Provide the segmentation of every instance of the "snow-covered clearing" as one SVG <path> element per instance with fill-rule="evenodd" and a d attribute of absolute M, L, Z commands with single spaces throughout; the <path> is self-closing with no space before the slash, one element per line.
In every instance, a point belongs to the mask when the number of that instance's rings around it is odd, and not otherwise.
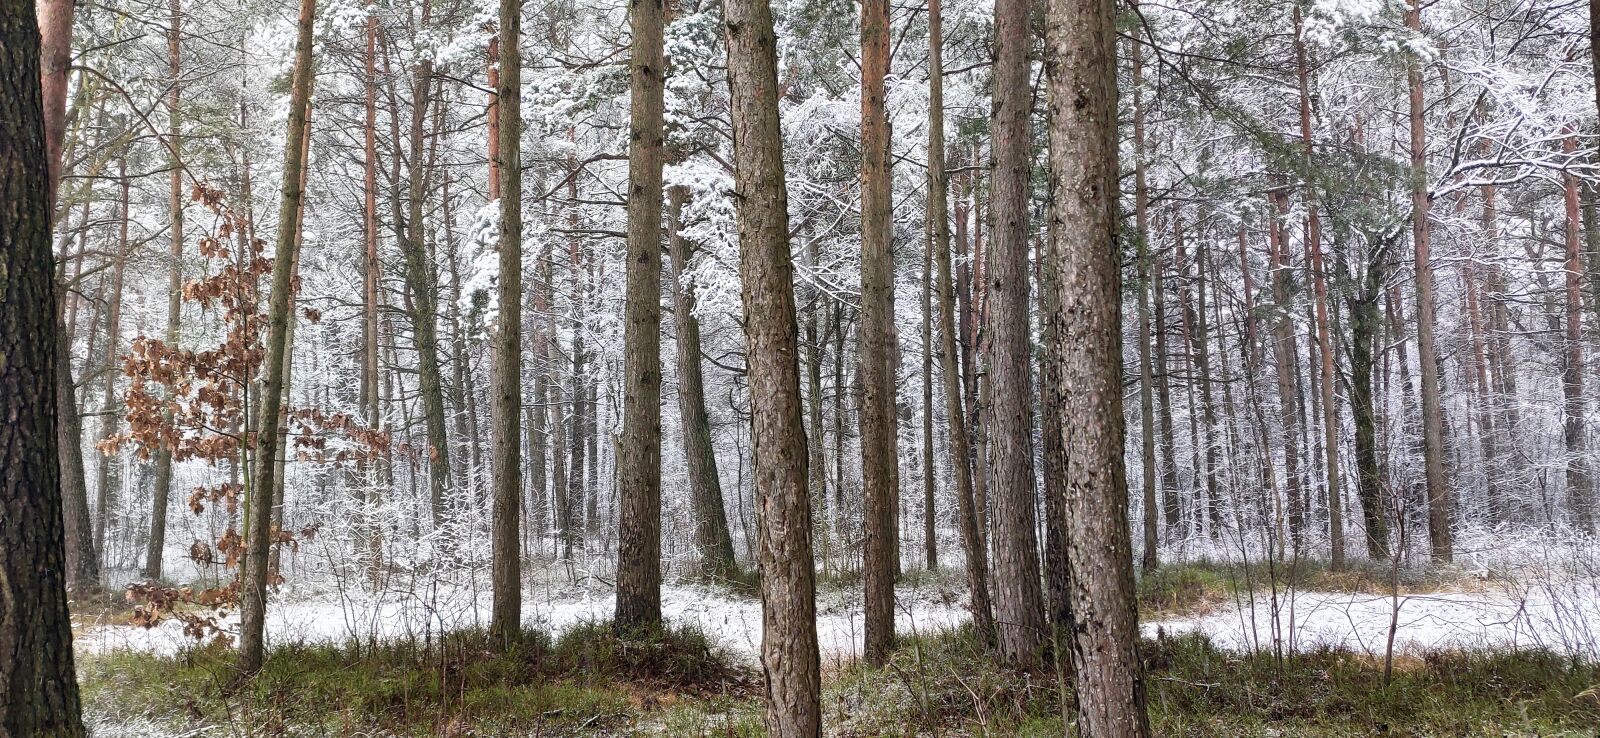
<path fill-rule="evenodd" d="M 489 590 L 440 586 L 419 591 L 392 591 L 376 595 L 325 590 L 288 590 L 269 604 L 267 623 L 269 644 L 421 639 L 446 632 L 488 625 L 491 598 Z M 762 631 L 760 600 L 717 586 L 668 583 L 662 588 L 663 612 L 669 623 L 696 625 L 732 651 L 752 657 L 758 653 Z M 614 606 L 614 591 L 604 583 L 576 584 L 537 582 L 524 591 L 524 624 L 558 635 L 576 624 L 609 619 Z M 172 655 L 195 643 L 174 619 L 150 629 L 130 625 L 87 624 L 74 641 L 80 653 L 130 650 Z M 902 586 L 898 592 L 897 626 L 903 633 L 929 633 L 956 627 L 968 618 L 960 594 L 934 587 Z M 861 646 L 863 622 L 859 593 L 826 593 L 819 595 L 818 636 L 824 659 L 844 660 L 854 656 Z M 222 621 L 227 629 L 237 628 L 236 612 Z"/>

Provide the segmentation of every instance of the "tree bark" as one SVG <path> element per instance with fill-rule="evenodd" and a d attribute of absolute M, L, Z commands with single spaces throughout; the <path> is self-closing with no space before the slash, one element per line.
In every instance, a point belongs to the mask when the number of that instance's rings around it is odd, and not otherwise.
<path fill-rule="evenodd" d="M 1295 51 L 1299 98 L 1299 110 L 1304 162 L 1303 184 L 1307 210 L 1306 243 L 1314 284 L 1316 334 L 1321 363 L 1319 388 L 1323 422 L 1325 468 L 1329 521 L 1330 549 L 1330 568 L 1336 572 L 1344 567 L 1343 516 L 1339 472 L 1338 414 L 1334 394 L 1334 354 L 1328 316 L 1328 289 L 1322 251 L 1321 226 L 1317 188 L 1313 178 L 1315 170 L 1311 101 L 1309 87 L 1309 64 L 1307 44 L 1304 39 L 1300 6 L 1296 5 L 1292 10 L 1295 29 Z"/>
<path fill-rule="evenodd" d="M 0 654 L 0 735 L 83 737 L 66 591 L 65 533 L 57 427 L 61 330 L 52 251 L 52 156 L 45 141 L 48 116 L 41 90 L 41 40 L 32 2 L 7 2 L 0 5 L 0 97 L 0 286 L 0 402 L 0 499 Z M 51 45 L 70 42 L 55 36 Z"/>
<path fill-rule="evenodd" d="M 817 738 L 821 733 L 820 680 L 811 535 L 811 510 L 806 498 L 808 460 L 798 377 L 798 343 L 778 102 L 776 42 L 770 8 L 766 0 L 728 0 L 724 8 L 733 132 L 737 215 L 741 245 L 740 266 L 752 418 L 763 617 L 762 662 L 767 684 L 766 732 L 773 738 Z"/>
<path fill-rule="evenodd" d="M 621 497 L 615 625 L 624 629 L 655 629 L 661 626 L 661 369 L 660 346 L 661 320 L 661 233 L 665 62 L 663 48 L 664 0 L 637 0 L 628 6 L 632 33 L 631 80 L 631 134 L 629 144 L 628 227 L 624 319 L 624 388 L 623 429 L 618 457 Z"/>
<path fill-rule="evenodd" d="M 520 636 L 522 601 L 520 535 L 522 488 L 521 430 L 522 407 L 521 381 L 522 291 L 522 193 L 520 96 L 521 88 L 521 0 L 499 0 L 499 70 L 494 107 L 498 117 L 494 130 L 498 142 L 495 174 L 499 192 L 499 243 L 498 308 L 494 341 L 493 401 L 494 449 L 492 461 L 492 572 L 493 588 L 490 631 L 491 640 L 503 646 Z"/>
<path fill-rule="evenodd" d="M 895 400 L 896 395 L 892 234 L 892 173 L 889 155 L 890 135 L 886 106 L 885 77 L 890 72 L 889 0 L 864 0 L 861 9 L 862 89 L 861 320 L 858 331 L 861 392 L 860 425 L 863 484 L 865 611 L 864 659 L 872 666 L 883 664 L 894 643 L 894 591 L 896 516 L 895 468 L 898 464 Z"/>
<path fill-rule="evenodd" d="M 1076 693 L 1076 723 L 1079 736 L 1098 738 L 1143 738 L 1150 736 L 1137 642 L 1138 632 L 1124 462 L 1125 427 L 1123 415 L 1121 277 L 1118 248 L 1118 161 L 1115 9 L 1111 0 L 1048 0 L 1044 65 L 1049 79 L 1049 129 L 1052 194 L 1050 210 L 1056 296 L 1053 313 L 1047 316 L 1058 335 L 1047 360 L 1054 361 L 1056 386 L 1044 395 L 1058 403 L 1062 424 L 1045 429 L 1060 438 L 1062 476 L 1046 483 L 1065 503 L 1067 529 L 1065 537 L 1070 587 L 1070 647 Z"/>
<path fill-rule="evenodd" d="M 295 229 L 281 224 L 293 224 L 304 193 L 300 172 L 306 164 L 303 145 L 314 75 L 312 67 L 312 30 L 316 0 L 301 0 L 294 71 L 287 128 L 281 196 L 268 317 L 269 324 L 266 348 L 267 374 L 264 378 L 256 438 L 258 461 L 246 504 L 245 569 L 240 587 L 241 611 L 237 668 L 243 674 L 254 674 L 262 665 L 265 652 L 264 626 L 268 579 L 275 464 L 269 462 L 276 453 L 284 390 L 284 358 L 286 353 L 293 264 L 297 260 Z"/>
<path fill-rule="evenodd" d="M 1033 36 L 1029 31 L 1029 3 L 1025 0 L 997 0 L 995 12 L 994 92 L 992 120 L 993 166 L 990 206 L 991 234 L 985 283 L 989 292 L 987 337 L 990 410 L 987 420 L 994 515 L 995 609 L 1000 656 L 1009 664 L 1024 666 L 1038 662 L 1045 622 L 1036 527 L 1032 437 L 1032 415 L 1028 233 L 1028 182 L 1031 165 L 1029 51 Z"/>
<path fill-rule="evenodd" d="M 1272 287 L 1275 313 L 1273 350 L 1275 361 L 1284 457 L 1284 491 L 1291 545 L 1297 553 L 1304 540 L 1304 499 L 1301 485 L 1297 398 L 1293 376 L 1297 362 L 1297 348 L 1292 324 L 1291 289 L 1282 222 L 1282 216 L 1286 208 L 1287 192 L 1277 191 L 1271 193 L 1272 209 L 1269 230 L 1271 254 Z"/>

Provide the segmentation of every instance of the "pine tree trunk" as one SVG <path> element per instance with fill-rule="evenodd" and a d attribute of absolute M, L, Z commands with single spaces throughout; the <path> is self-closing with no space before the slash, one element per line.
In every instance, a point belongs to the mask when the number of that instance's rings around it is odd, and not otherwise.
<path fill-rule="evenodd" d="M 1135 228 L 1136 266 L 1138 278 L 1138 326 L 1140 387 L 1139 392 L 1141 427 L 1141 472 L 1143 515 L 1143 544 L 1140 567 L 1147 572 L 1155 570 L 1158 560 L 1160 511 L 1157 499 L 1157 467 L 1155 444 L 1153 365 L 1151 353 L 1151 318 L 1150 297 L 1152 262 L 1149 245 L 1149 199 L 1145 159 L 1146 137 L 1146 115 L 1143 92 L 1143 43 L 1141 34 L 1129 42 L 1132 69 L 1134 170 L 1135 184 Z"/>
<path fill-rule="evenodd" d="M 498 142 L 495 174 L 499 192 L 499 248 L 498 303 L 491 382 L 493 391 L 492 520 L 492 573 L 493 589 L 490 630 L 491 641 L 504 645 L 520 636 L 522 607 L 521 555 L 520 551 L 522 408 L 521 378 L 522 292 L 522 191 L 520 94 L 521 90 L 521 0 L 499 0 L 499 70 L 495 109 L 499 117 L 494 131 Z"/>
<path fill-rule="evenodd" d="M 806 496 L 808 462 L 797 367 L 798 347 L 778 99 L 776 45 L 770 8 L 765 0 L 728 0 L 724 10 L 733 132 L 737 213 L 741 245 L 740 262 L 752 418 L 763 617 L 762 663 L 766 678 L 766 732 L 773 738 L 818 738 L 821 732 L 820 687 L 810 509 Z"/>
<path fill-rule="evenodd" d="M 945 161 L 942 67 L 942 21 L 940 0 L 929 0 L 929 172 L 927 214 L 930 231 L 929 248 L 934 256 L 940 331 L 939 361 L 943 382 L 951 470 L 955 488 L 958 522 L 964 555 L 964 568 L 974 626 L 980 642 L 990 647 L 994 645 L 995 627 L 988 575 L 988 557 L 979 525 L 974 493 L 971 440 L 962 398 L 963 378 L 959 368 L 958 339 L 960 328 L 956 322 L 955 300 L 950 257 L 951 235 L 947 218 L 949 181 Z M 964 238 L 965 211 L 958 207 L 957 224 Z"/>
<path fill-rule="evenodd" d="M 1355 426 L 1355 458 L 1357 470 L 1357 497 L 1361 504 L 1365 530 L 1366 548 L 1369 558 L 1379 562 L 1389 557 L 1388 511 L 1382 491 L 1382 479 L 1379 459 L 1373 381 L 1375 343 L 1381 328 L 1378 305 L 1381 292 L 1386 249 L 1371 255 L 1365 269 L 1358 295 L 1350 295 L 1347 300 L 1351 321 L 1351 367 L 1350 390 L 1352 414 Z"/>
<path fill-rule="evenodd" d="M 1563 174 L 1564 201 L 1566 218 L 1565 239 L 1565 339 L 1563 368 L 1565 471 L 1567 490 L 1567 504 L 1574 527 L 1585 533 L 1593 533 L 1596 525 L 1593 482 L 1587 456 L 1585 433 L 1587 402 L 1584 392 L 1583 336 L 1582 327 L 1582 278 L 1584 274 L 1581 255 L 1579 199 L 1577 178 L 1569 171 Z M 1576 144 L 1569 126 L 1568 134 L 1563 140 L 1563 151 L 1570 155 L 1576 153 Z"/>
<path fill-rule="evenodd" d="M 994 95 L 991 125 L 994 163 L 990 209 L 991 233 L 984 287 L 989 291 L 987 337 L 990 411 L 987 417 L 994 511 L 995 607 L 1000 655 L 1008 663 L 1021 666 L 1037 663 L 1045 622 L 1036 527 L 1032 437 L 1031 358 L 1029 328 L 1032 305 L 1028 295 L 1028 184 L 1031 161 L 1029 59 L 1029 3 L 1024 0 L 998 0 L 995 12 Z"/>
<path fill-rule="evenodd" d="M 1439 384 L 1439 361 L 1434 344 L 1435 306 L 1430 247 L 1429 203 L 1422 61 L 1413 53 L 1408 60 L 1408 83 L 1410 114 L 1410 148 L 1413 238 L 1415 254 L 1417 313 L 1417 349 L 1421 378 L 1421 414 L 1429 532 L 1433 560 L 1448 563 L 1453 557 L 1452 504 L 1444 463 L 1444 423 Z M 1421 0 L 1412 0 L 1405 19 L 1407 27 L 1419 35 L 1423 32 L 1421 21 Z"/>
<path fill-rule="evenodd" d="M 1306 243 L 1314 284 L 1316 338 L 1320 356 L 1320 400 L 1322 408 L 1325 466 L 1330 538 L 1330 569 L 1337 571 L 1344 567 L 1343 515 L 1340 492 L 1338 449 L 1338 413 L 1334 397 L 1335 361 L 1328 317 L 1329 300 L 1326 273 L 1323 262 L 1318 194 L 1310 173 L 1315 171 L 1311 100 L 1309 88 L 1310 67 L 1307 46 L 1303 37 L 1301 11 L 1298 5 L 1293 8 L 1296 64 L 1299 96 L 1299 110 L 1305 171 L 1304 194 L 1307 210 Z"/>
<path fill-rule="evenodd" d="M 897 536 L 895 472 L 898 462 L 895 403 L 896 399 L 892 235 L 892 171 L 889 156 L 889 134 L 884 81 L 890 70 L 889 0 L 864 0 L 861 9 L 862 88 L 861 321 L 858 331 L 859 373 L 862 389 L 860 415 L 863 487 L 865 590 L 865 659 L 869 665 L 881 665 L 887 658 L 894 641 L 894 604 L 895 540 Z"/>
<path fill-rule="evenodd" d="M 43 18 L 35 18 L 33 2 L 10 2 L 0 6 L 0 89 L 0 262 L 0 389 L 0 469 L 0 585 L 0 698 L 0 734 L 11 736 L 83 736 L 66 591 L 66 558 L 58 422 L 59 361 L 64 352 L 51 242 L 53 172 L 60 172 L 60 162 L 53 165 L 45 131 L 56 123 L 65 95 L 51 98 L 49 112 L 41 102 L 41 40 L 37 22 L 52 26 L 49 6 Z M 50 36 L 47 53 L 71 43 L 68 37 Z"/>
<path fill-rule="evenodd" d="M 1118 157 L 1115 8 L 1111 0 L 1048 0 L 1046 15 L 1045 65 L 1049 82 L 1049 133 L 1052 192 L 1050 219 L 1055 270 L 1053 312 L 1044 318 L 1054 325 L 1057 341 L 1047 349 L 1055 387 L 1046 389 L 1042 397 L 1055 402 L 1063 423 L 1045 430 L 1059 437 L 1059 448 L 1061 477 L 1046 480 L 1048 495 L 1059 495 L 1066 511 L 1066 556 L 1070 572 L 1070 649 L 1076 695 L 1076 724 L 1079 735 L 1096 738 L 1144 738 L 1150 735 L 1137 643 L 1138 631 L 1124 461 L 1125 419 L 1123 410 L 1121 277 L 1118 247 Z"/>
<path fill-rule="evenodd" d="M 266 369 L 258 418 L 256 458 L 263 460 L 255 465 L 254 476 L 245 504 L 246 514 L 245 568 L 240 587 L 241 613 L 237 668 L 243 674 L 254 674 L 263 664 L 265 649 L 265 613 L 269 575 L 268 562 L 276 465 L 268 462 L 276 456 L 285 382 L 284 371 L 292 285 L 290 276 L 297 257 L 295 228 L 280 228 L 276 240 L 271 296 L 268 311 L 269 326 L 266 347 Z M 314 74 L 312 67 L 312 29 L 316 0 L 301 0 L 298 33 L 285 148 L 281 199 L 278 223 L 293 224 L 304 193 L 301 180 L 305 160 L 303 146 Z"/>
<path fill-rule="evenodd" d="M 106 344 L 102 370 L 105 374 L 101 414 L 100 443 L 107 443 L 116 437 L 120 421 L 116 391 L 116 380 L 120 373 L 118 366 L 125 267 L 129 251 L 130 181 L 126 174 L 126 156 L 119 160 L 120 197 L 118 215 L 118 234 L 116 251 L 112 258 L 109 293 L 107 297 Z M 100 510 L 108 510 L 117 496 L 113 489 L 113 470 L 119 455 L 102 453 L 97 453 L 97 485 L 98 502 Z M 96 540 L 103 540 L 103 534 L 97 533 Z"/>
<path fill-rule="evenodd" d="M 426 436 L 429 473 L 429 503 L 435 529 L 446 523 L 449 515 L 446 498 L 451 470 L 450 452 L 438 347 L 437 315 L 438 280 L 429 257 L 429 246 L 423 232 L 423 208 L 428 190 L 425 146 L 427 113 L 431 103 L 430 93 L 433 85 L 433 62 L 425 56 L 417 65 L 411 80 L 411 117 L 408 139 L 409 151 L 404 210 L 400 209 L 400 199 L 396 198 L 396 226 L 401 238 L 404 270 L 410 298 L 408 313 L 412 330 L 412 341 L 418 355 L 417 369 Z M 421 17 L 424 24 L 429 21 L 430 10 L 428 2 L 424 0 Z"/>
<path fill-rule="evenodd" d="M 696 546 L 702 575 L 713 577 L 727 577 L 735 572 L 736 566 L 704 394 L 699 320 L 695 315 L 695 285 L 687 274 L 694 244 L 682 233 L 681 213 L 689 194 L 687 188 L 675 187 L 669 191 L 670 246 L 672 262 L 671 284 L 677 333 L 678 393 L 684 445 L 694 518 Z M 819 429 L 813 433 L 813 444 L 820 444 L 821 433 Z M 819 399 L 813 398 L 813 406 L 820 408 Z"/>
<path fill-rule="evenodd" d="M 621 500 L 615 623 L 619 629 L 655 629 L 661 626 L 661 356 L 661 235 L 665 59 L 663 49 L 664 0 L 637 0 L 628 6 L 632 34 L 631 77 L 631 135 L 629 141 L 628 227 L 624 314 L 623 429 L 618 457 Z"/>

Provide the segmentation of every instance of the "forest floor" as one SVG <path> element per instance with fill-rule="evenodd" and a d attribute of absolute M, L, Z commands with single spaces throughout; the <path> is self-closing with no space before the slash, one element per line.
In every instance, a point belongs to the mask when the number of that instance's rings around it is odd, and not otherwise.
<path fill-rule="evenodd" d="M 614 594 L 605 573 L 549 572 L 529 579 L 524 596 L 528 639 L 512 654 L 497 655 L 482 642 L 490 598 L 486 587 L 418 578 L 374 592 L 339 585 L 341 577 L 292 577 L 268 610 L 270 657 L 261 675 L 247 683 L 233 679 L 226 645 L 197 645 L 173 620 L 148 629 L 127 624 L 124 608 L 79 613 L 76 647 L 89 717 L 103 736 L 319 735 L 760 736 L 760 604 L 748 587 L 679 582 L 662 588 L 667 635 L 617 637 L 607 625 Z M 1336 573 L 1319 564 L 1245 566 L 1199 556 L 1140 577 L 1140 603 L 1152 717 L 1161 736 L 1593 736 L 1600 721 L 1600 577 L 1592 576 L 1592 559 L 1534 546 L 1511 565 L 1506 545 L 1493 549 L 1500 558 L 1448 567 L 1362 568 Z M 888 668 L 868 670 L 854 660 L 861 639 L 860 590 L 850 578 L 824 577 L 819 586 L 819 633 L 825 672 L 824 715 L 830 736 L 1062 736 L 1061 704 L 1070 689 L 1051 669 L 1020 671 L 995 666 L 970 640 L 959 573 L 948 569 L 935 573 L 907 573 L 897 590 L 899 649 Z"/>

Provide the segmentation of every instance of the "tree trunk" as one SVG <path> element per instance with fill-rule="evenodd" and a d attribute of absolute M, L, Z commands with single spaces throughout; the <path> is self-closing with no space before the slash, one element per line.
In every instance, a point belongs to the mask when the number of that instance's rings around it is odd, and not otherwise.
<path fill-rule="evenodd" d="M 433 82 L 433 62 L 425 56 L 417 65 L 411 83 L 412 100 L 405 210 L 401 212 L 396 198 L 396 225 L 401 237 L 405 277 L 410 295 L 409 316 L 413 342 L 418 355 L 417 368 L 426 435 L 429 472 L 429 501 L 433 525 L 437 528 L 448 520 L 447 495 L 451 465 L 438 349 L 437 310 L 438 280 L 428 256 L 429 248 L 423 232 L 423 208 L 428 188 L 426 180 L 425 127 Z M 430 15 L 429 3 L 424 0 L 421 19 L 426 26 Z"/>
<path fill-rule="evenodd" d="M 1272 210 L 1269 228 L 1274 309 L 1276 313 L 1273 344 L 1282 428 L 1282 441 L 1284 456 L 1284 493 L 1288 510 L 1288 527 L 1292 546 L 1297 553 L 1304 540 L 1304 499 L 1301 485 L 1297 398 L 1294 381 L 1297 353 L 1295 335 L 1292 324 L 1291 295 L 1285 238 L 1281 218 L 1287 207 L 1287 192 L 1277 191 L 1270 194 Z"/>
<path fill-rule="evenodd" d="M 734 148 L 736 200 L 741 249 L 740 264 L 752 418 L 763 617 L 762 662 L 766 678 L 766 732 L 773 738 L 818 738 L 821 732 L 819 655 L 817 646 L 814 571 L 811 544 L 811 512 L 806 496 L 808 462 L 797 366 L 798 348 L 778 100 L 776 44 L 770 8 L 765 0 L 728 0 L 724 10 Z"/>
<path fill-rule="evenodd" d="M 57 427 L 61 331 L 51 246 L 53 171 L 45 132 L 62 110 L 54 98 L 50 114 L 41 103 L 41 41 L 32 2 L 10 2 L 0 6 L 0 37 L 7 39 L 0 53 L 0 276 L 0 410 L 0 491 L 0 607 L 0 713 L 0 734 L 11 736 L 83 736 L 66 592 L 65 533 Z M 70 43 L 69 37 L 51 36 L 48 52 Z"/>
<path fill-rule="evenodd" d="M 503 646 L 520 636 L 522 607 L 521 557 L 519 544 L 521 515 L 521 427 L 522 405 L 521 383 L 522 287 L 522 194 L 520 93 L 521 89 L 521 0 L 499 0 L 499 69 L 494 107 L 499 117 L 495 129 L 498 145 L 495 174 L 499 192 L 499 248 L 498 303 L 491 382 L 493 390 L 493 439 L 492 574 L 493 586 L 490 639 Z"/>
<path fill-rule="evenodd" d="M 1153 363 L 1159 361 L 1159 370 L 1155 375 L 1157 400 L 1159 405 L 1161 485 L 1164 530 L 1169 537 L 1180 530 L 1181 521 L 1175 435 L 1171 391 L 1171 363 L 1167 345 L 1168 329 L 1165 293 L 1163 287 L 1166 259 L 1162 258 L 1153 265 L 1151 290 L 1153 294 L 1155 330 Z"/>
<path fill-rule="evenodd" d="M 110 289 L 107 297 L 106 344 L 102 370 L 105 374 L 101 414 L 100 443 L 107 443 L 116 437 L 119 425 L 116 379 L 119 375 L 118 360 L 121 337 L 121 318 L 125 267 L 129 251 L 128 233 L 130 217 L 130 181 L 126 174 L 126 156 L 119 160 L 120 200 L 119 204 L 117 249 L 112 259 Z M 102 453 L 97 454 L 97 484 L 98 506 L 101 511 L 109 510 L 116 498 L 113 488 L 113 470 L 119 455 Z M 104 512 L 97 519 L 96 541 L 104 541 L 103 527 Z"/>
<path fill-rule="evenodd" d="M 1581 258 L 1580 217 L 1577 179 L 1570 171 L 1563 173 L 1564 199 L 1566 219 L 1565 238 L 1565 339 L 1563 368 L 1565 471 L 1569 509 L 1574 527 L 1585 533 L 1593 533 L 1596 525 L 1593 483 L 1588 462 L 1585 438 L 1585 421 L 1587 402 L 1584 392 L 1583 334 L 1582 329 L 1582 278 L 1584 273 Z M 1563 141 L 1563 151 L 1571 156 L 1577 151 L 1571 128 Z"/>
<path fill-rule="evenodd" d="M 1123 414 L 1121 276 L 1118 248 L 1118 161 L 1115 9 L 1111 0 L 1050 0 L 1047 6 L 1045 54 L 1049 84 L 1050 158 L 1053 196 L 1050 209 L 1056 296 L 1050 320 L 1059 339 L 1048 350 L 1057 385 L 1043 395 L 1058 403 L 1063 423 L 1046 431 L 1060 437 L 1061 476 L 1047 482 L 1049 495 L 1060 495 L 1066 509 L 1066 555 L 1070 571 L 1071 655 L 1076 693 L 1076 724 L 1079 735 L 1096 738 L 1144 738 L 1151 735 L 1137 648 L 1138 631 L 1124 461 L 1125 427 Z"/>
<path fill-rule="evenodd" d="M 366 30 L 365 76 L 364 174 L 363 185 L 364 191 L 363 332 L 363 375 L 361 387 L 361 411 L 369 430 L 381 430 L 382 423 L 379 371 L 379 286 L 381 278 L 378 245 L 376 122 L 376 47 L 378 31 L 378 14 L 368 15 Z M 366 532 L 367 568 L 368 580 L 376 589 L 383 565 L 382 523 L 377 511 L 382 497 L 381 475 L 368 468 L 365 455 L 358 460 L 358 475 L 367 487 L 364 502 L 365 510 L 360 522 Z"/>
<path fill-rule="evenodd" d="M 929 155 L 927 216 L 929 225 L 929 249 L 934 255 L 940 330 L 939 360 L 943 381 L 950 461 L 956 496 L 958 521 L 964 554 L 964 566 L 975 630 L 980 642 L 990 647 L 994 646 L 995 628 L 988 576 L 988 559 L 979 525 L 973 486 L 972 451 L 962 399 L 963 380 L 960 370 L 957 342 L 960 329 L 956 322 L 950 252 L 951 237 L 947 213 L 949 182 L 945 161 L 942 68 L 942 17 L 940 0 L 929 0 Z M 964 225 L 965 211 L 958 214 L 958 225 Z"/>
<path fill-rule="evenodd" d="M 1368 556 L 1377 562 L 1389 557 L 1388 511 L 1382 491 L 1382 479 L 1379 461 L 1373 383 L 1375 341 L 1381 328 L 1378 310 L 1386 253 L 1378 252 L 1370 257 L 1364 272 L 1359 293 L 1347 298 L 1351 322 L 1351 369 L 1350 388 L 1351 406 L 1355 427 L 1355 458 L 1357 470 L 1357 498 L 1361 502 Z"/>
<path fill-rule="evenodd" d="M 253 674 L 261 668 L 265 651 L 264 634 L 273 497 L 275 464 L 269 462 L 277 452 L 280 413 L 283 407 L 284 372 L 292 283 L 292 267 L 297 258 L 294 228 L 280 225 L 294 223 L 303 195 L 300 172 L 306 163 L 302 141 L 305 134 L 314 74 L 312 68 L 312 29 L 316 0 L 301 0 L 298 33 L 285 148 L 281 198 L 268 317 L 269 323 L 265 357 L 267 373 L 263 384 L 256 440 L 257 446 L 254 484 L 247 490 L 246 513 L 245 569 L 240 588 L 241 614 L 237 668 L 244 674 Z"/>
<path fill-rule="evenodd" d="M 991 125 L 994 163 L 990 209 L 991 232 L 986 279 L 989 294 L 987 342 L 990 410 L 987 420 L 994 509 L 995 605 L 1000 655 L 1009 664 L 1024 666 L 1037 663 L 1045 624 L 1036 527 L 1032 437 L 1032 415 L 1028 233 L 1028 184 L 1031 160 L 1029 50 L 1033 36 L 1029 31 L 1029 3 L 1025 0 L 998 0 L 995 12 L 994 95 Z"/>
<path fill-rule="evenodd" d="M 1132 70 L 1134 173 L 1135 181 L 1135 228 L 1136 266 L 1138 278 L 1138 323 L 1140 388 L 1139 392 L 1141 427 L 1141 472 L 1143 515 L 1143 543 L 1140 567 L 1147 572 L 1155 570 L 1158 563 L 1158 552 L 1160 512 L 1157 499 L 1157 466 L 1155 446 L 1153 367 L 1151 352 L 1151 320 L 1150 295 L 1152 263 L 1149 245 L 1149 199 L 1145 158 L 1146 136 L 1146 114 L 1143 95 L 1143 47 L 1141 34 L 1129 42 Z"/>
<path fill-rule="evenodd" d="M 1415 259 L 1417 309 L 1417 349 L 1421 378 L 1421 413 L 1429 531 L 1433 560 L 1447 563 L 1453 559 L 1452 505 L 1444 463 L 1444 424 L 1439 385 L 1439 363 L 1434 342 L 1435 306 L 1430 247 L 1429 209 L 1431 196 L 1428 190 L 1422 61 L 1415 53 L 1408 58 L 1412 218 Z M 1410 0 L 1410 7 L 1405 17 L 1407 27 L 1420 36 L 1423 32 L 1421 21 L 1421 0 Z"/>
<path fill-rule="evenodd" d="M 678 392 L 684 447 L 694 516 L 696 545 L 702 575 L 713 577 L 726 577 L 737 571 L 704 395 L 699 321 L 695 314 L 695 287 L 691 278 L 686 278 L 694 244 L 682 232 L 681 212 L 689 193 L 685 187 L 674 187 L 669 192 L 670 241 L 672 262 L 671 284 L 677 333 Z M 812 434 L 820 442 L 820 428 Z"/>
<path fill-rule="evenodd" d="M 887 658 L 894 642 L 894 591 L 896 516 L 895 468 L 898 464 L 895 400 L 896 393 L 892 235 L 892 170 L 889 156 L 890 136 L 885 97 L 885 77 L 890 71 L 889 0 L 864 0 L 861 9 L 862 88 L 861 321 L 858 331 L 861 392 L 860 425 L 863 484 L 865 611 L 864 657 L 869 665 L 881 665 Z"/>
<path fill-rule="evenodd" d="M 1304 161 L 1304 195 L 1307 209 L 1306 242 L 1314 284 L 1316 337 L 1320 356 L 1320 400 L 1322 408 L 1325 466 L 1329 521 L 1330 549 L 1330 569 L 1337 571 L 1344 567 L 1343 513 L 1341 504 L 1338 453 L 1338 414 L 1334 396 L 1334 353 L 1328 318 L 1328 288 L 1322 253 L 1321 224 L 1318 208 L 1318 194 L 1311 174 L 1315 171 L 1311 100 L 1309 88 L 1310 69 L 1307 46 L 1304 40 L 1300 6 L 1293 7 L 1296 65 L 1299 95 L 1299 111 Z"/>
<path fill-rule="evenodd" d="M 628 228 L 624 317 L 624 397 L 622 438 L 618 456 L 621 501 L 615 624 L 622 629 L 655 629 L 661 626 L 661 355 L 661 237 L 664 91 L 663 0 L 639 0 L 628 7 L 632 33 L 631 80 L 631 134 L 629 144 Z"/>

